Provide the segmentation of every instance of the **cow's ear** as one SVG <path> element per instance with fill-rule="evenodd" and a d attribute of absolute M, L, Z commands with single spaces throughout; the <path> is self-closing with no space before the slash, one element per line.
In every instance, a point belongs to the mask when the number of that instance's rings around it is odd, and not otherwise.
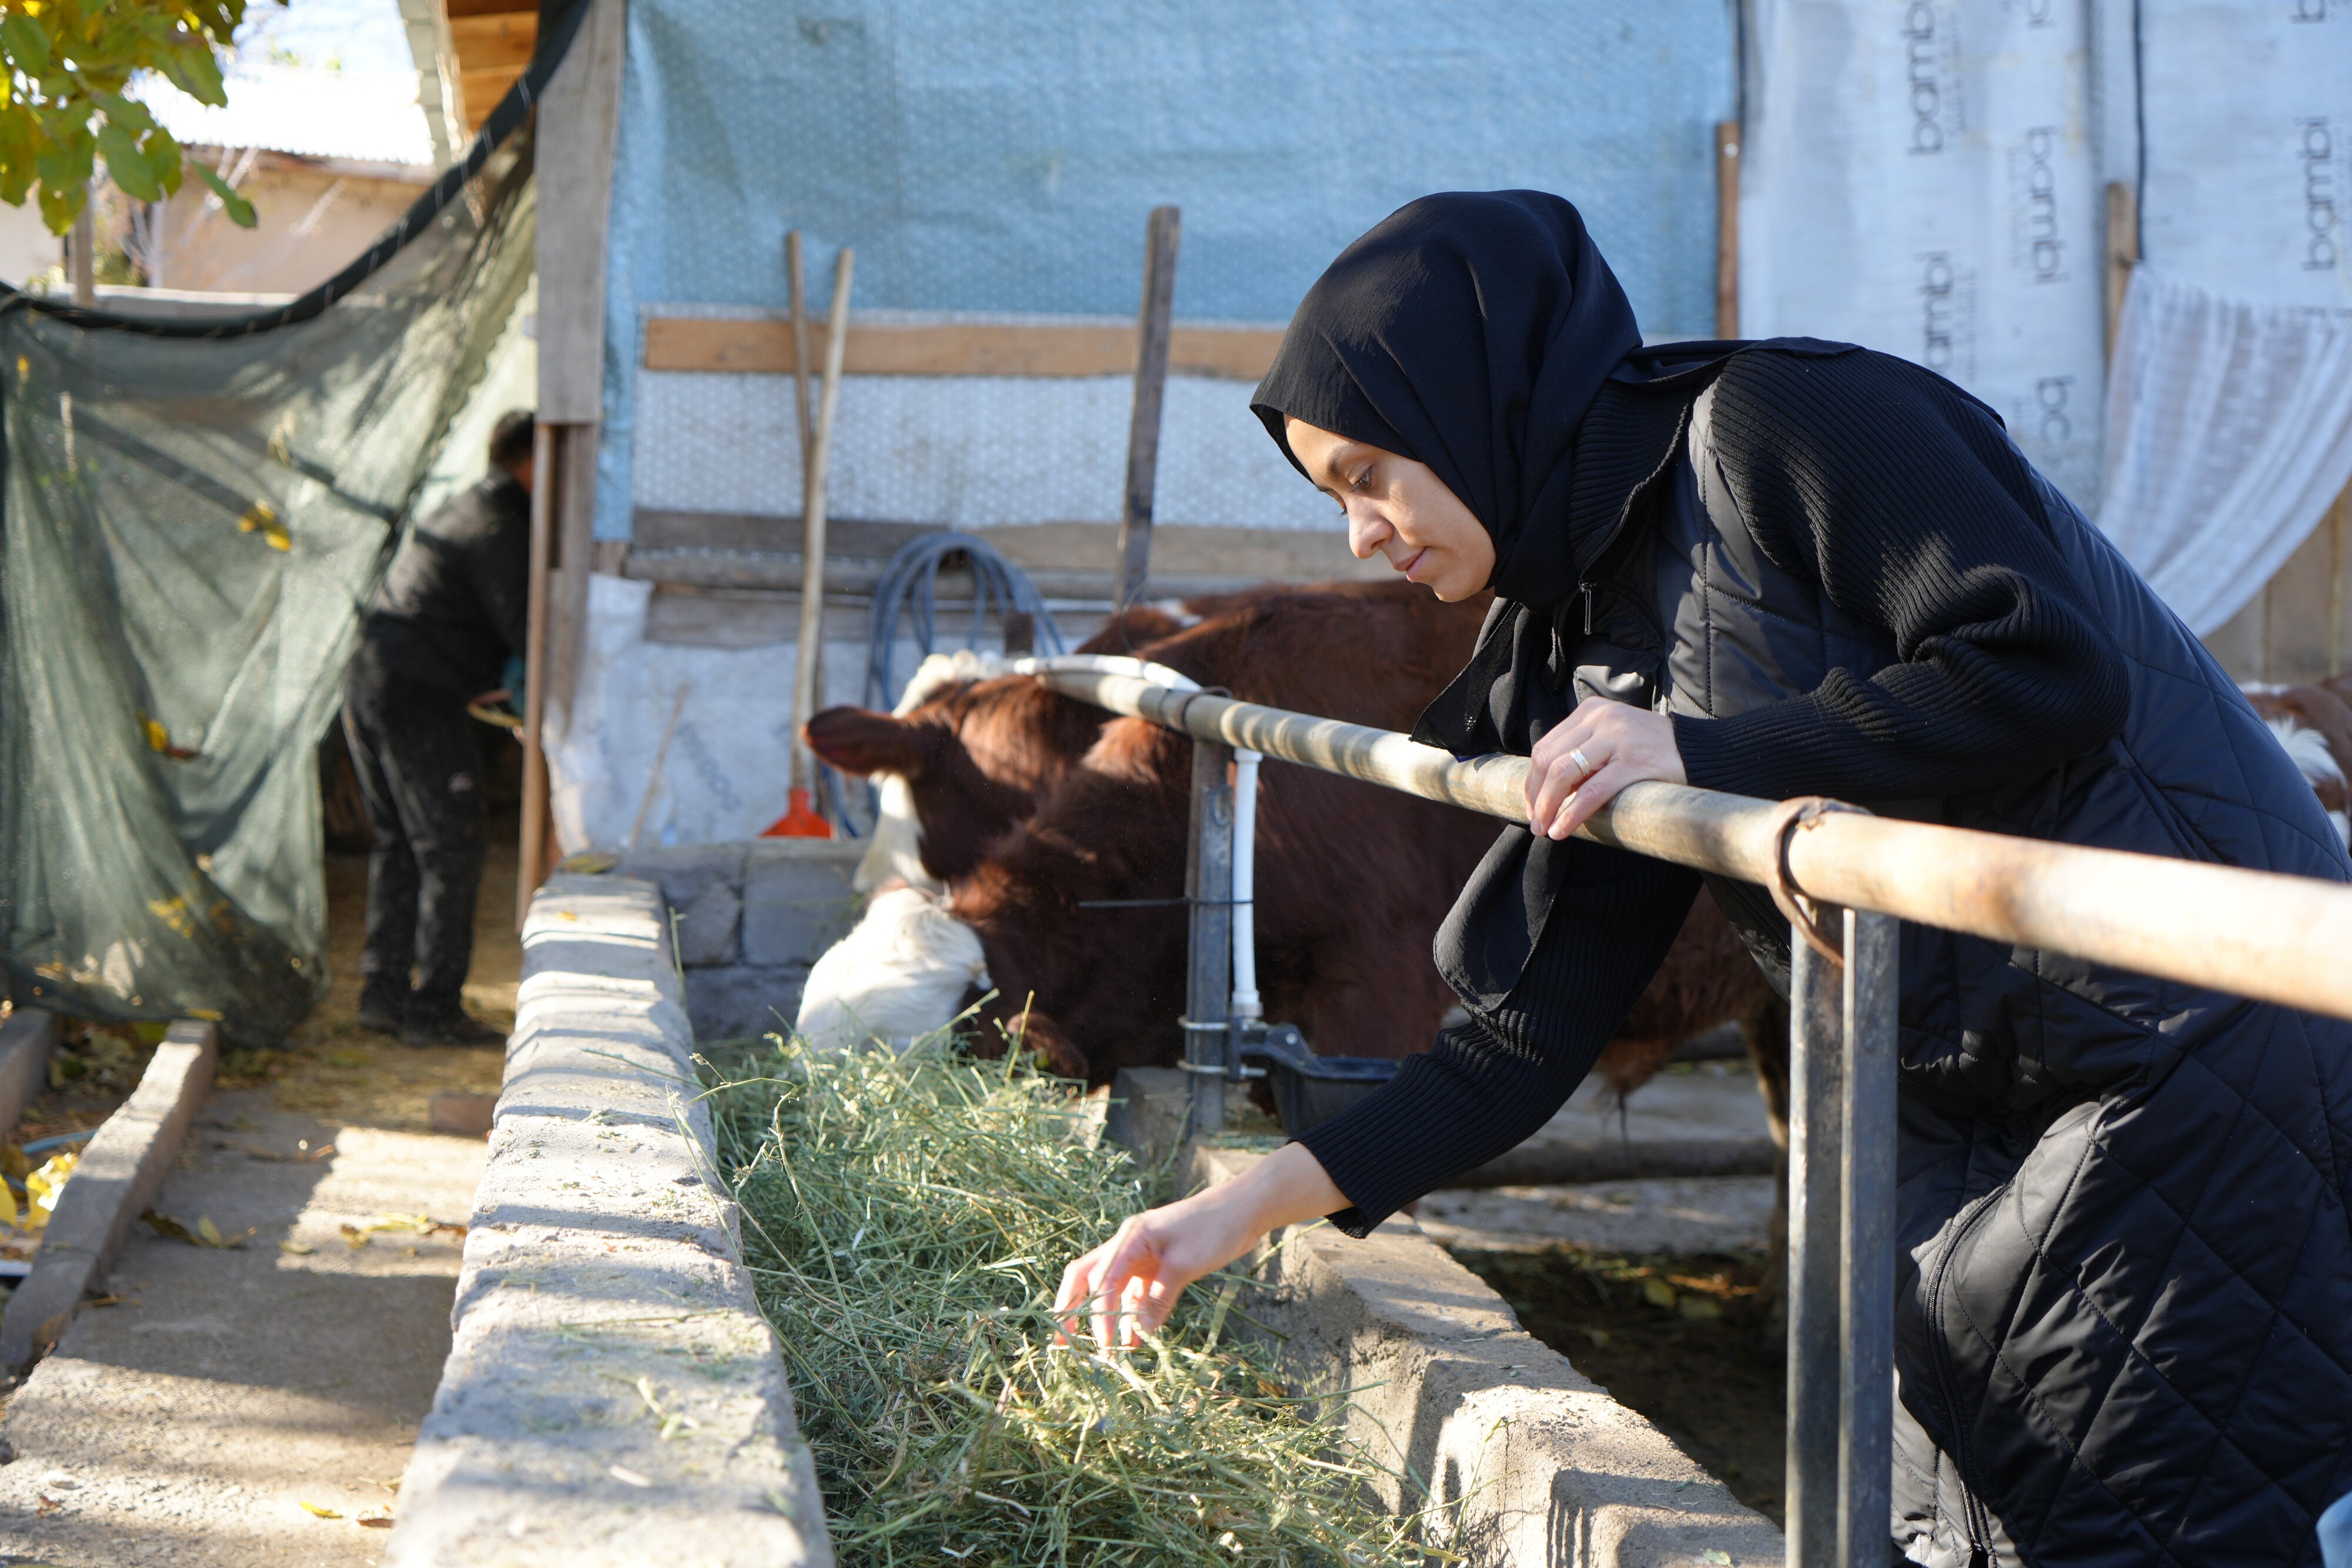
<path fill-rule="evenodd" d="M 930 757 L 930 726 L 851 706 L 841 706 L 820 711 L 803 726 L 803 736 L 812 751 L 833 767 L 852 774 L 894 773 L 910 779 L 922 776 Z"/>

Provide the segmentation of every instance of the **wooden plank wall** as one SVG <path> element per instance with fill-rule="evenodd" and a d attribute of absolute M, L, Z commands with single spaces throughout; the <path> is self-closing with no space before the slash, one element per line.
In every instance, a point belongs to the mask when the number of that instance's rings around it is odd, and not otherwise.
<path fill-rule="evenodd" d="M 1138 335 L 1132 323 L 973 324 L 904 324 L 853 319 L 846 344 L 844 373 L 863 375 L 967 376 L 1069 378 L 1132 375 Z M 793 366 L 790 322 L 763 317 L 755 319 L 654 318 L 646 322 L 643 364 L 647 371 L 790 373 Z M 1280 328 L 1230 328 L 1178 323 L 1172 329 L 1169 371 L 1176 375 L 1255 382 L 1264 375 L 1281 340 Z"/>

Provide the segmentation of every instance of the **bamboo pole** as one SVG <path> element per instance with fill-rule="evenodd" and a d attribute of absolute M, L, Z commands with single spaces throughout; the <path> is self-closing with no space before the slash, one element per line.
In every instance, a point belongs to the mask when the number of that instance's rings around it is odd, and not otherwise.
<path fill-rule="evenodd" d="M 2352 1019 L 2352 887 L 2323 881 L 1842 812 L 1818 816 L 1787 836 L 1786 866 L 1795 890 L 1818 903 L 1881 913 L 2017 946 L 2065 954 L 2262 1000 Z M 1402 735 L 1153 685 L 1129 675 L 1055 669 L 1035 677 L 1062 694 L 1207 739 L 1522 822 L 1527 759 L 1497 755 L 1461 760 Z M 1596 841 L 1752 883 L 1769 883 L 1781 853 L 1777 803 L 1670 784 L 1631 785 L 1582 831 Z"/>
<path fill-rule="evenodd" d="M 803 806 L 812 782 L 812 759 L 800 730 L 816 710 L 820 695 L 819 674 L 824 601 L 828 467 L 844 359 L 855 257 L 853 250 L 845 246 L 838 254 L 816 427 L 804 476 L 803 549 L 804 560 L 795 671 L 791 782 L 795 806 Z"/>
<path fill-rule="evenodd" d="M 796 229 L 786 233 L 786 258 L 794 379 L 797 441 L 804 487 L 812 456 L 813 435 L 805 324 L 804 277 L 802 233 Z"/>

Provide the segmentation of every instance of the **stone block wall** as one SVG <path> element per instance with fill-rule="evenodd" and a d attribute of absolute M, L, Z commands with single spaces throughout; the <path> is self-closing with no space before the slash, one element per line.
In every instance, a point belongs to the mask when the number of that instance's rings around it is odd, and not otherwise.
<path fill-rule="evenodd" d="M 850 880 L 865 847 L 863 842 L 778 839 L 643 850 L 625 853 L 611 873 L 657 883 L 675 934 L 689 1017 L 698 1040 L 755 1036 L 785 1028 L 795 1015 L 806 976 L 814 960 L 854 925 L 860 903 Z"/>

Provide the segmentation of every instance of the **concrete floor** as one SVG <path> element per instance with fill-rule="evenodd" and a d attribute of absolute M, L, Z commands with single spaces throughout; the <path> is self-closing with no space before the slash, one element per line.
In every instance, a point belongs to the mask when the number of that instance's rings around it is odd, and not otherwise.
<path fill-rule="evenodd" d="M 113 1304 L 86 1307 L 58 1348 L 6 1402 L 0 1435 L 16 1457 L 0 1469 L 0 1562 L 99 1568 L 128 1563 L 374 1564 L 390 1531 L 362 1519 L 397 1507 L 394 1490 L 445 1359 L 463 1230 L 407 1228 L 420 1221 L 464 1224 L 482 1170 L 484 1144 L 425 1131 L 427 1100 L 436 1090 L 495 1092 L 501 1065 L 497 1051 L 409 1050 L 353 1024 L 364 861 L 338 857 L 329 862 L 331 993 L 280 1051 L 230 1060 L 155 1207 L 193 1231 L 207 1218 L 227 1239 L 256 1232 L 229 1250 L 195 1246 L 136 1225 L 110 1278 Z M 513 928 L 513 832 L 495 827 L 467 1001 L 488 1022 L 510 1025 L 520 956 Z M 345 1225 L 367 1242 L 349 1246 Z"/>
<path fill-rule="evenodd" d="M 1624 1255 L 1713 1251 L 1759 1252 L 1765 1249 L 1775 1192 L 1769 1176 L 1643 1180 L 1433 1193 L 1421 1201 L 1415 1217 L 1424 1231 L 1444 1247 L 1496 1250 L 1538 1250 L 1561 1244 Z M 1671 1068 L 1628 1097 L 1622 1133 L 1634 1141 L 1769 1136 L 1752 1073 L 1744 1063 L 1704 1062 Z M 1589 1082 L 1537 1136 L 1569 1141 L 1616 1140 L 1621 1134 L 1618 1108 L 1597 1085 Z"/>

